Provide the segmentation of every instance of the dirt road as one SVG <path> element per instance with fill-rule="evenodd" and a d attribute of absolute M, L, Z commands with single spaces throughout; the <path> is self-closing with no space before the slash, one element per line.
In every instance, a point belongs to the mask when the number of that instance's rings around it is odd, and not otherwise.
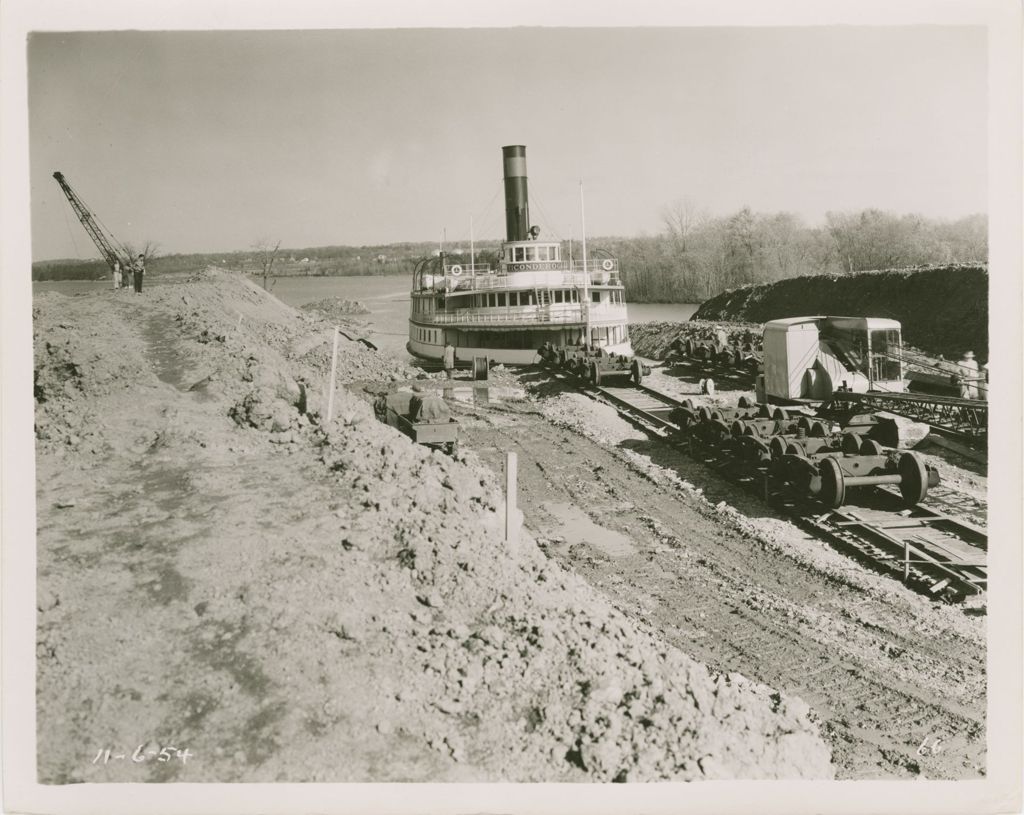
<path fill-rule="evenodd" d="M 524 374 L 534 398 L 462 415 L 468 445 L 499 472 L 504 450 L 518 452 L 520 507 L 550 556 L 585 577 L 621 610 L 647 623 L 675 645 L 721 671 L 735 671 L 802 697 L 810 706 L 832 748 L 838 777 L 850 779 L 915 777 L 961 779 L 983 776 L 985 769 L 985 618 L 927 601 L 888 578 L 868 572 L 772 513 L 759 501 L 662 442 L 650 440 L 606 407 L 547 381 L 543 374 Z"/>

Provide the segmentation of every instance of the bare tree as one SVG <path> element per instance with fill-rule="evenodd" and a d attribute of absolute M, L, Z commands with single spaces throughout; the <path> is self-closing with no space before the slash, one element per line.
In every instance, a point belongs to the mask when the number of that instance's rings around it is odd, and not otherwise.
<path fill-rule="evenodd" d="M 126 255 L 127 269 L 133 264 L 141 254 L 145 264 L 158 257 L 160 252 L 160 246 L 156 241 L 148 240 L 141 244 L 125 243 L 122 245 Z"/>
<path fill-rule="evenodd" d="M 662 209 L 662 219 L 670 236 L 676 244 L 677 251 L 681 254 L 685 254 L 688 249 L 688 243 L 694 232 L 709 220 L 707 214 L 691 198 L 682 198 L 674 201 Z"/>
<path fill-rule="evenodd" d="M 268 284 L 268 279 L 271 275 L 272 269 L 277 256 L 281 241 L 279 240 L 273 244 L 267 239 L 261 239 L 251 246 L 256 253 L 256 259 L 260 266 L 263 280 L 263 285 L 264 289 L 269 291 Z M 276 279 L 271 283 L 270 288 L 276 283 Z"/>

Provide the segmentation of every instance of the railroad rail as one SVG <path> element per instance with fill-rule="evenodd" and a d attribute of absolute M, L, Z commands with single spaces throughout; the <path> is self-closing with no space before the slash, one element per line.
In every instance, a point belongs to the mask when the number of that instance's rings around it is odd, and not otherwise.
<path fill-rule="evenodd" d="M 743 460 L 695 440 L 671 416 L 686 403 L 647 386 L 631 387 L 598 386 L 575 382 L 587 395 L 610 403 L 625 418 L 655 436 L 683 445 L 690 455 L 732 481 L 745 486 L 804 529 L 833 545 L 837 550 L 928 595 L 951 602 L 987 592 L 987 532 L 983 525 L 972 522 L 984 515 L 976 506 L 965 508 L 971 520 L 957 519 L 941 511 L 940 507 L 963 511 L 957 504 L 958 495 L 940 486 L 922 502 L 908 508 L 897 487 L 887 484 L 857 493 L 857 501 L 831 508 L 795 490 L 773 476 L 771 467 Z M 560 378 L 571 379 L 565 372 L 553 371 Z"/>

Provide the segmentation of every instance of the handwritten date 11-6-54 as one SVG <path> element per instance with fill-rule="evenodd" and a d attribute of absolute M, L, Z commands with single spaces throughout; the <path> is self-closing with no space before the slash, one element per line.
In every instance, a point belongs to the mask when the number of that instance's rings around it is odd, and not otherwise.
<path fill-rule="evenodd" d="M 91 763 L 96 764 L 101 763 L 105 764 L 115 761 L 130 761 L 134 763 L 141 763 L 153 760 L 163 763 L 178 759 L 184 764 L 195 755 L 188 749 L 179 749 L 173 746 L 157 747 L 141 744 L 131 753 L 111 748 L 100 748 Z"/>

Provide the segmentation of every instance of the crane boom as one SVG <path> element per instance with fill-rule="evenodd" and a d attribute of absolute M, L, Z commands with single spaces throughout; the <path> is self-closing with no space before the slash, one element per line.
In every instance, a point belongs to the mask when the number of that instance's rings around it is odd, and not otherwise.
<path fill-rule="evenodd" d="M 58 171 L 53 173 L 53 177 L 60 186 L 79 220 L 112 270 L 116 261 L 120 262 L 122 269 L 127 269 L 131 266 L 130 253 L 118 241 L 104 231 L 88 208 L 67 182 L 62 173 Z"/>

